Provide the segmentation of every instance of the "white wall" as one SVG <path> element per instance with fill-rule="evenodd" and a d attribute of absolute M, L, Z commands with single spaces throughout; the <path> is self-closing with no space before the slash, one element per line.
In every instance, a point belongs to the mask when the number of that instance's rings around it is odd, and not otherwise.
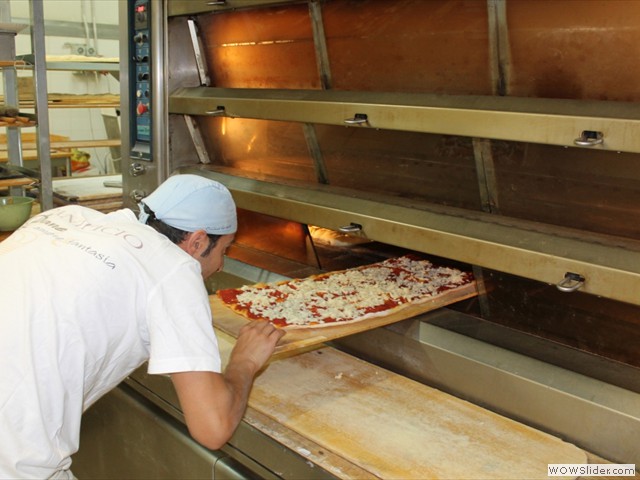
<path fill-rule="evenodd" d="M 82 33 L 89 32 L 84 38 L 69 36 L 50 36 L 45 28 L 45 47 L 47 56 L 69 55 L 77 53 L 70 48 L 69 44 L 86 44 L 95 48 L 99 56 L 113 58 L 119 57 L 119 40 L 101 38 L 95 39 L 93 33 L 93 24 L 118 25 L 118 16 L 119 0 L 44 0 L 45 27 L 48 22 L 72 22 L 81 28 Z M 49 108 L 50 133 L 66 136 L 73 140 L 107 139 L 100 108 Z M 47 92 L 52 93 L 79 94 L 119 94 L 119 83 L 112 75 L 93 72 L 48 71 L 47 76 Z M 92 168 L 90 174 L 112 173 L 112 162 L 110 150 L 105 148 L 86 149 L 91 155 Z M 30 19 L 29 0 L 10 0 L 11 15 L 14 22 Z M 30 34 L 27 31 L 16 36 L 16 51 L 18 55 L 32 53 Z M 23 72 L 18 76 L 31 76 L 30 72 Z"/>

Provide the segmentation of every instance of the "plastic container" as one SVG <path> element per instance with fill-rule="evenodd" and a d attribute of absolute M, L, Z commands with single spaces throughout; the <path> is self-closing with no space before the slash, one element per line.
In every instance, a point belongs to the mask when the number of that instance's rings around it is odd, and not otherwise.
<path fill-rule="evenodd" d="M 35 200 L 33 198 L 21 196 L 7 196 L 5 197 L 0 197 L 0 231 L 12 231 L 17 229 L 28 220 L 31 214 L 33 204 Z"/>

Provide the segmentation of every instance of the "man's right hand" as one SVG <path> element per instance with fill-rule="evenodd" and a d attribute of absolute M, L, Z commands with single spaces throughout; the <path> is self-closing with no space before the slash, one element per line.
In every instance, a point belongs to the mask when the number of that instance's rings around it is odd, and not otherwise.
<path fill-rule="evenodd" d="M 279 340 L 286 332 L 275 327 L 270 323 L 265 321 L 252 321 L 241 328 L 235 345 L 230 355 L 229 365 L 247 361 L 254 365 L 254 376 L 262 368 L 272 354 Z"/>

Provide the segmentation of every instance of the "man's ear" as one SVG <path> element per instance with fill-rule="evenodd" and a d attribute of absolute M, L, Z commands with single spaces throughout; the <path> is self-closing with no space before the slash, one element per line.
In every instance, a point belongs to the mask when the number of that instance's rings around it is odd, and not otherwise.
<path fill-rule="evenodd" d="M 197 252 L 198 253 L 208 246 L 208 236 L 204 230 L 198 230 L 188 234 L 186 238 L 178 245 L 190 255 L 194 256 Z"/>

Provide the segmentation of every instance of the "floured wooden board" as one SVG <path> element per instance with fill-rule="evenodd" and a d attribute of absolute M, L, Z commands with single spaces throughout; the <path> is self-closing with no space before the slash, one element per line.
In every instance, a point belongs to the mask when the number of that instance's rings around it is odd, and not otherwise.
<path fill-rule="evenodd" d="M 110 176 L 80 177 L 76 177 L 61 179 L 57 179 L 53 181 L 54 202 L 55 206 L 74 205 L 80 205 L 92 208 L 107 213 L 122 208 L 123 202 L 123 191 L 121 187 L 108 187 L 103 184 L 106 182 L 122 182 L 122 175 L 112 175 Z"/>
<path fill-rule="evenodd" d="M 588 462 L 585 452 L 554 437 L 483 409 L 475 405 L 377 367 L 331 348 L 327 347 L 293 357 L 273 361 L 256 380 L 249 401 L 249 407 L 378 478 L 397 479 L 547 479 L 547 465 L 551 463 L 581 464 Z"/>
<path fill-rule="evenodd" d="M 122 187 L 106 187 L 103 182 L 122 182 L 122 175 L 112 175 L 110 176 L 80 177 L 76 177 L 65 179 L 57 179 L 53 181 L 53 189 L 55 193 L 70 200 L 77 202 L 84 202 L 94 200 L 100 200 L 108 198 L 116 198 L 121 199 L 122 195 Z"/>
<path fill-rule="evenodd" d="M 338 338 L 365 331 L 407 319 L 477 295 L 477 291 L 475 281 L 463 286 L 449 290 L 432 298 L 426 302 L 414 305 L 408 305 L 401 310 L 386 316 L 376 317 L 357 322 L 333 326 L 324 326 L 320 328 L 305 328 L 289 330 L 276 346 L 276 354 L 304 349 Z M 215 327 L 237 338 L 240 330 L 248 321 L 246 318 L 236 313 L 224 305 L 222 301 L 215 295 L 210 295 L 210 301 Z"/>

